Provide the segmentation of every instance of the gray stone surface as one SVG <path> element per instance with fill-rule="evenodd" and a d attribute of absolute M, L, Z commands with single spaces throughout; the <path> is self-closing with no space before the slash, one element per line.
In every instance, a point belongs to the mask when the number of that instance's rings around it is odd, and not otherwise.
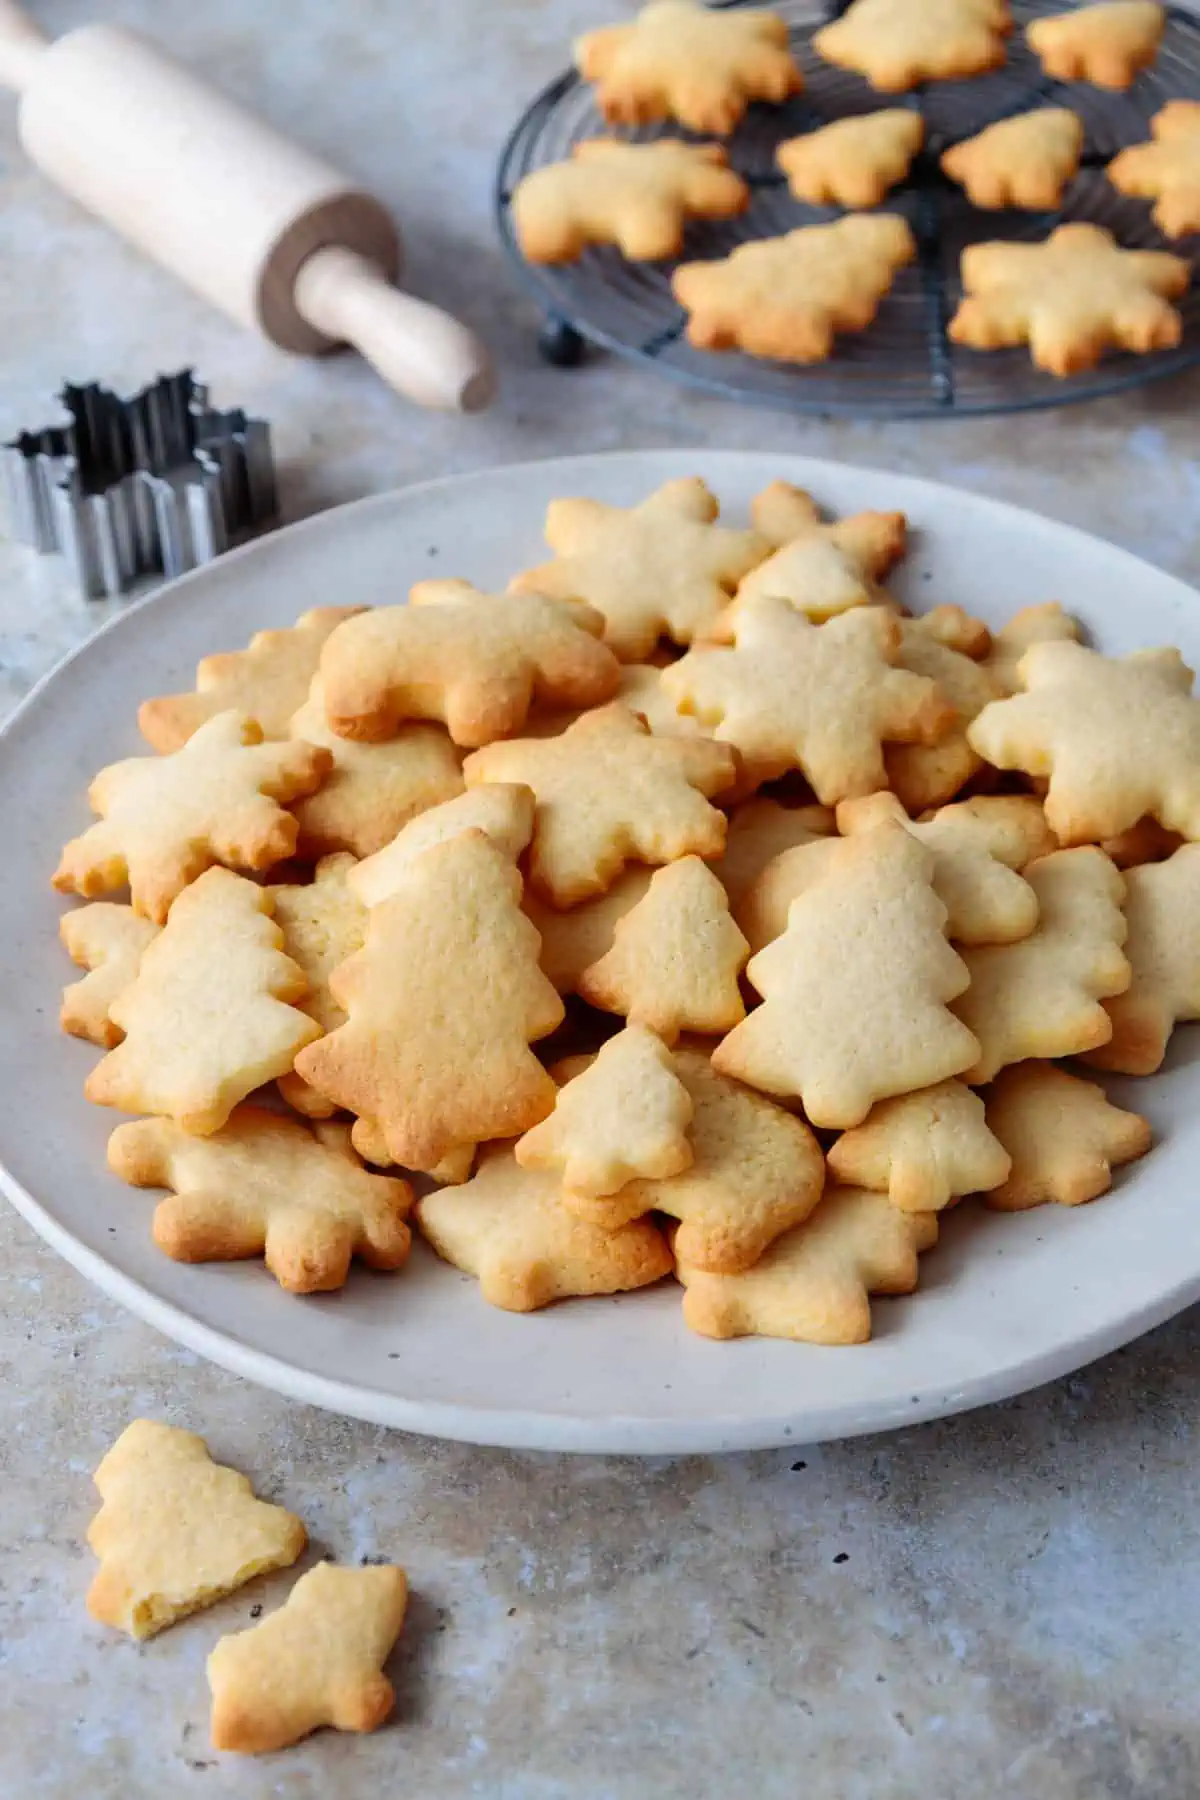
<path fill-rule="evenodd" d="M 523 1456 L 425 1442 L 322 1416 L 246 1386 L 166 1343 L 92 1292 L 7 1210 L 0 1220 L 0 1796 L 56 1800 L 202 1794 L 570 1800 L 813 1795 L 815 1800 L 1085 1800 L 1182 1800 L 1200 1791 L 1195 1415 L 1200 1329 L 1193 1314 L 1070 1381 L 972 1417 L 826 1449 L 657 1463 Z M 538 364 L 532 314 L 504 267 L 488 218 L 491 163 L 516 109 L 560 64 L 571 32 L 595 20 L 591 0 L 342 0 L 247 6 L 236 0 L 108 0 L 104 14 L 139 26 L 370 181 L 405 221 L 416 290 L 456 305 L 487 334 L 503 366 L 503 404 L 481 420 L 437 419 L 407 410 L 352 361 L 299 364 L 242 336 L 127 252 L 22 164 L 7 104 L 0 111 L 0 435 L 43 418 L 62 377 L 134 385 L 185 362 L 200 368 L 222 404 L 247 404 L 273 419 L 291 516 L 427 475 L 576 450 L 686 444 L 802 450 L 952 480 L 1098 531 L 1193 580 L 1200 576 L 1196 378 L 1105 404 L 1018 420 L 888 427 L 760 415 L 653 382 L 611 361 L 562 375 Z M 215 1756 L 207 1746 L 203 1659 L 214 1636 L 287 1591 L 279 1577 L 139 1649 L 87 1621 L 89 1471 L 127 1421 L 142 1412 L 188 1425 L 309 1522 L 317 1551 L 403 1560 L 417 1595 L 396 1669 L 397 1723 L 370 1741 L 326 1736 L 258 1765 Z M 67 594 L 58 570 L 0 542 L 0 699 L 9 703 L 104 614 Z M 60 31 L 99 11 L 80 0 L 45 0 L 38 14 Z"/>

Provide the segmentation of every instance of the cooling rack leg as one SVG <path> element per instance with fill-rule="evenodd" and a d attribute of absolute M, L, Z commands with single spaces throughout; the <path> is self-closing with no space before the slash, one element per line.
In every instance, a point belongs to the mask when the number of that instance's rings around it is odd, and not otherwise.
<path fill-rule="evenodd" d="M 538 337 L 538 348 L 543 359 L 552 366 L 563 368 L 578 367 L 583 360 L 586 352 L 585 339 L 566 319 L 550 314 L 544 322 Z"/>

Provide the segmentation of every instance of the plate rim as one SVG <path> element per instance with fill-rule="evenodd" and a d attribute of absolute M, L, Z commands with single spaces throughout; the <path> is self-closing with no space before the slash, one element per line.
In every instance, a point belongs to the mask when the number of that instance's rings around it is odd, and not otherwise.
<path fill-rule="evenodd" d="M 495 1447 L 600 1454 L 707 1454 L 833 1441 L 914 1424 L 1014 1397 L 1078 1369 L 1136 1339 L 1200 1299 L 1200 1271 L 1062 1345 L 1028 1354 L 959 1383 L 932 1385 L 908 1399 L 845 1401 L 829 1410 L 817 1435 L 798 1426 L 806 1410 L 674 1420 L 634 1414 L 583 1416 L 517 1407 L 408 1398 L 367 1385 L 353 1385 L 298 1368 L 279 1356 L 254 1348 L 150 1290 L 75 1237 L 6 1167 L 0 1157 L 0 1191 L 48 1246 L 81 1275 L 144 1323 L 228 1371 L 305 1404 L 416 1434 Z M 567 482 L 577 467 L 658 460 L 676 465 L 689 456 L 759 466 L 768 461 L 819 486 L 822 477 L 882 482 L 944 504 L 945 495 L 958 493 L 1027 531 L 1032 520 L 1061 538 L 1104 547 L 1114 561 L 1173 585 L 1194 605 L 1197 595 L 1186 582 L 1094 532 L 973 490 L 879 467 L 793 453 L 668 446 L 533 459 L 444 475 L 324 509 L 238 547 L 218 559 L 224 570 L 281 539 L 327 528 L 329 520 L 388 507 L 448 487 L 554 469 Z M 0 725 L 0 759 L 21 722 L 51 684 L 98 642 L 211 572 L 209 563 L 157 588 L 108 618 L 43 674 Z M 723 1348 L 736 1356 L 737 1342 Z"/>

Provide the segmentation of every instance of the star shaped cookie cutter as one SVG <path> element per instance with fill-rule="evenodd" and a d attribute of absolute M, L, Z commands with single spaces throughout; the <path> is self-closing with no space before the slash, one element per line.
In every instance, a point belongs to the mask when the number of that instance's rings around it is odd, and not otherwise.
<path fill-rule="evenodd" d="M 223 412 L 209 408 L 207 390 L 188 369 L 159 379 L 126 399 L 98 384 L 64 386 L 60 398 L 68 418 L 62 423 L 22 434 L 0 447 L 0 480 L 14 537 L 44 554 L 63 554 L 81 591 L 87 598 L 117 597 L 145 575 L 160 573 L 170 579 L 211 559 L 277 520 L 278 498 L 268 424 L 239 409 Z"/>

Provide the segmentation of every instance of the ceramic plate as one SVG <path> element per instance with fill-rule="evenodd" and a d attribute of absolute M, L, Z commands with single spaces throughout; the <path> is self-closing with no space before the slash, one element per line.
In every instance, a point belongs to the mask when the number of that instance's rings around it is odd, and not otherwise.
<path fill-rule="evenodd" d="M 418 1432 L 515 1447 L 627 1452 L 695 1452 L 812 1441 L 892 1427 L 1005 1397 L 1065 1372 L 1128 1340 L 1200 1297 L 1200 1244 L 1194 1191 L 1200 1134 L 1190 1031 L 1179 1032 L 1165 1073 L 1128 1089 L 1153 1122 L 1158 1146 L 1096 1206 L 993 1216 L 967 1206 L 949 1218 L 915 1297 L 875 1304 L 876 1339 L 865 1347 L 826 1349 L 763 1341 L 705 1342 L 683 1328 L 674 1285 L 618 1298 L 569 1302 L 533 1316 L 512 1316 L 482 1303 L 473 1281 L 440 1264 L 421 1245 L 399 1278 L 356 1270 L 342 1293 L 301 1299 L 285 1295 L 258 1264 L 178 1266 L 155 1251 L 148 1228 L 156 1196 L 127 1188 L 105 1172 L 104 1149 L 115 1115 L 84 1104 L 80 1086 L 96 1052 L 57 1031 L 58 992 L 68 974 L 49 877 L 62 843 L 87 823 L 86 784 L 99 765 L 142 750 L 133 717 L 140 698 L 190 686 L 195 661 L 316 605 L 399 601 L 414 578 L 451 573 L 494 588 L 541 555 L 540 526 L 547 501 L 572 492 L 629 505 L 668 477 L 701 473 L 735 521 L 766 482 L 786 477 L 838 511 L 903 507 L 915 528 L 915 546 L 896 587 L 914 608 L 953 600 L 997 624 L 1020 604 L 1058 597 L 1107 651 L 1176 643 L 1194 666 L 1200 656 L 1200 610 L 1190 589 L 1108 544 L 972 495 L 886 474 L 798 459 L 689 451 L 616 455 L 504 469 L 410 489 L 329 512 L 225 557 L 133 607 L 61 665 L 21 706 L 0 739 L 0 838 L 7 850 L 0 900 L 0 1160 L 4 1188 L 24 1217 L 81 1272 L 158 1329 L 233 1371 L 309 1403 Z"/>

